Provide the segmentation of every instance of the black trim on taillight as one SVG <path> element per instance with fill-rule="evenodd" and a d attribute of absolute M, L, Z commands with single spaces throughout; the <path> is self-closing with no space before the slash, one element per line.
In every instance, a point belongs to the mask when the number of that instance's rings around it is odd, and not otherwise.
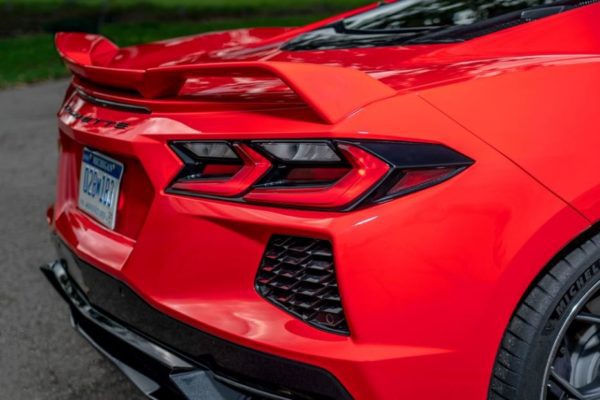
<path fill-rule="evenodd" d="M 146 114 L 150 114 L 153 112 L 147 107 L 123 103 L 113 101 L 99 98 L 91 95 L 78 88 L 76 90 L 78 96 L 82 99 L 89 103 L 105 108 L 115 109 L 117 110 L 136 113 Z"/>
<path fill-rule="evenodd" d="M 473 160 L 445 146 L 437 144 L 425 143 L 391 142 L 362 141 L 360 142 L 352 142 L 371 152 L 389 163 L 398 169 L 434 168 L 454 166 L 468 166 L 472 164 Z"/>
<path fill-rule="evenodd" d="M 171 143 L 171 148 L 184 163 L 184 167 L 176 177 L 171 185 L 172 186 L 176 181 L 195 179 L 203 176 L 203 173 L 207 165 L 213 163 L 217 163 L 223 165 L 242 165 L 241 159 L 219 159 L 207 157 L 200 157 L 192 152 L 191 150 L 185 147 L 186 141 L 179 141 Z M 228 145 L 230 144 L 225 141 L 214 141 L 210 143 L 220 143 Z M 215 176 L 206 179 L 210 179 L 221 178 Z"/>

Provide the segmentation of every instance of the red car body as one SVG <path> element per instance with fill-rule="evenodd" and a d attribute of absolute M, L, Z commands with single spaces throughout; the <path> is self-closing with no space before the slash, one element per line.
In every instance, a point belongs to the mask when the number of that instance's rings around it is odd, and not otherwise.
<path fill-rule="evenodd" d="M 245 348 L 327 370 L 354 399 L 483 399 L 487 396 L 491 373 L 501 338 L 518 303 L 546 264 L 600 219 L 600 179 L 598 94 L 600 79 L 600 5 L 595 4 L 458 43 L 291 52 L 280 49 L 280 43 L 343 17 L 339 16 L 300 29 L 262 28 L 213 33 L 119 49 L 98 35 L 58 34 L 56 44 L 75 77 L 59 114 L 60 158 L 56 201 L 48 214 L 52 229 L 75 256 L 123 283 L 153 308 L 189 326 Z M 313 140 L 317 139 L 428 143 L 441 144 L 473 160 L 473 165 L 445 182 L 384 203 L 342 212 L 193 197 L 167 190 L 184 165 L 168 143 L 189 140 Z M 255 289 L 255 277 L 267 245 L 273 234 L 323 239 L 332 242 L 339 288 L 350 336 L 321 331 L 265 300 Z M 115 229 L 110 231 L 78 208 L 77 201 L 83 147 L 93 148 L 118 160 L 126 166 Z M 106 106 L 106 101 L 149 108 L 151 113 L 136 113 Z"/>

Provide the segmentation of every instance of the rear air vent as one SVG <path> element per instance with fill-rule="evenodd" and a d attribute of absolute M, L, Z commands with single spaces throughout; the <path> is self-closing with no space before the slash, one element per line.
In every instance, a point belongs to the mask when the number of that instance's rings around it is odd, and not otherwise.
<path fill-rule="evenodd" d="M 350 334 L 342 306 L 335 271 L 332 247 L 330 241 L 299 237 L 281 236 L 277 235 L 271 238 L 261 264 L 256 280 L 256 286 L 259 293 L 266 299 L 309 324 L 321 329 L 340 334 Z"/>

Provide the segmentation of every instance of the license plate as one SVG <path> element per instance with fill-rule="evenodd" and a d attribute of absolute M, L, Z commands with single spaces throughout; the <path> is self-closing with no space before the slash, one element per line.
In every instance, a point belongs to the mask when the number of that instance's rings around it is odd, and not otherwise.
<path fill-rule="evenodd" d="M 102 154 L 88 149 L 84 149 L 82 159 L 78 206 L 82 210 L 97 220 L 110 229 L 115 228 L 120 186 L 124 170 L 123 164 L 113 159 Z"/>

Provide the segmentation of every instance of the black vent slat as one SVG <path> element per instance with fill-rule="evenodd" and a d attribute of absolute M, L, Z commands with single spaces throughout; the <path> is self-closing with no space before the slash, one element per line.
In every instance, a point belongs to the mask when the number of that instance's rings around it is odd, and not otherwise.
<path fill-rule="evenodd" d="M 272 260 L 276 260 L 286 251 L 283 249 L 273 249 L 271 250 L 265 254 L 265 257 Z"/>
<path fill-rule="evenodd" d="M 308 296 L 318 296 L 325 292 L 327 290 L 326 288 L 321 286 L 309 285 L 304 284 L 300 286 L 299 286 L 294 289 L 294 292 L 299 295 Z"/>
<path fill-rule="evenodd" d="M 277 247 L 281 247 L 291 240 L 291 237 L 285 236 L 277 236 L 272 239 L 272 245 Z"/>
<path fill-rule="evenodd" d="M 268 285 L 269 286 L 273 289 L 277 289 L 287 291 L 294 289 L 299 283 L 299 282 L 294 280 L 288 279 L 284 279 L 280 280 L 276 278 L 270 281 Z"/>
<path fill-rule="evenodd" d="M 292 265 L 297 266 L 295 265 L 300 265 L 305 261 L 306 261 L 309 256 L 300 256 L 300 257 L 293 255 L 287 255 L 284 257 L 280 257 L 279 260 L 283 263 Z"/>
<path fill-rule="evenodd" d="M 320 311 L 328 313 L 337 315 L 341 315 L 343 312 L 342 308 L 338 306 L 325 306 L 320 309 Z"/>
<path fill-rule="evenodd" d="M 320 300 L 318 299 L 312 298 L 308 298 L 308 300 L 304 301 L 301 300 L 297 298 L 289 302 L 292 306 L 304 309 L 314 310 L 318 305 Z"/>
<path fill-rule="evenodd" d="M 310 283 L 317 284 L 326 284 L 333 278 L 329 275 L 317 275 L 307 274 L 303 276 L 303 281 Z"/>
<path fill-rule="evenodd" d="M 302 271 L 294 271 L 281 269 L 277 271 L 276 270 L 275 274 L 280 277 L 287 278 L 296 278 L 299 276 L 298 275 L 302 274 Z"/>
<path fill-rule="evenodd" d="M 285 302 L 289 302 L 293 296 L 293 293 L 291 292 L 285 292 L 284 294 L 280 294 L 274 297 L 277 302 L 281 302 L 281 303 Z"/>
<path fill-rule="evenodd" d="M 298 253 L 307 254 L 311 248 L 315 246 L 316 245 L 315 241 L 311 240 L 307 240 L 303 242 L 299 241 L 298 241 L 288 246 L 288 250 Z"/>
<path fill-rule="evenodd" d="M 259 293 L 268 300 L 288 312 L 314 326 L 328 331 L 343 334 L 350 334 L 340 298 L 331 243 L 324 240 L 276 235 L 272 237 L 268 245 L 256 279 L 256 286 Z"/>
<path fill-rule="evenodd" d="M 314 247 L 311 251 L 311 255 L 323 257 L 328 258 L 332 258 L 333 256 L 332 252 L 330 247 L 319 245 Z"/>
<path fill-rule="evenodd" d="M 265 264 L 264 266 L 263 264 L 263 271 L 271 273 L 272 272 L 277 269 L 277 267 L 272 265 Z"/>
<path fill-rule="evenodd" d="M 328 294 L 320 297 L 322 298 L 322 299 L 327 301 L 334 302 L 341 302 L 341 299 L 339 295 L 337 294 Z"/>
<path fill-rule="evenodd" d="M 323 260 L 313 259 L 311 263 L 306 265 L 306 268 L 313 270 L 320 271 L 328 271 L 332 269 L 334 264 L 330 261 Z"/>
<path fill-rule="evenodd" d="M 262 277 L 256 281 L 261 285 L 267 285 L 275 278 L 273 277 Z"/>

